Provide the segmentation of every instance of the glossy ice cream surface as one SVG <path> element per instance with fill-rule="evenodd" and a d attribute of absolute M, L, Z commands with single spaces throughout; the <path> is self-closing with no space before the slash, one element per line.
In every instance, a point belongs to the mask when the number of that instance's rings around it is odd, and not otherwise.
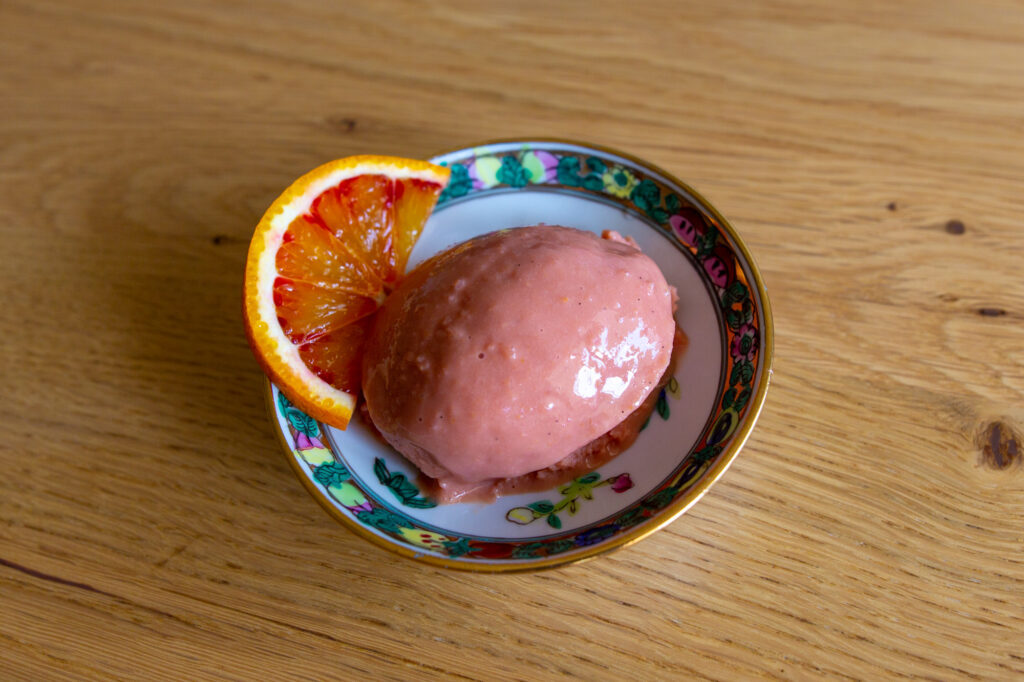
<path fill-rule="evenodd" d="M 392 293 L 379 313 L 364 353 L 363 390 L 369 415 L 386 440 L 430 477 L 469 483 L 518 476 L 549 467 L 619 424 L 643 402 L 662 376 L 669 362 L 675 330 L 670 289 L 656 264 L 634 246 L 570 228 L 537 226 L 495 232 L 466 242 L 423 263 Z"/>

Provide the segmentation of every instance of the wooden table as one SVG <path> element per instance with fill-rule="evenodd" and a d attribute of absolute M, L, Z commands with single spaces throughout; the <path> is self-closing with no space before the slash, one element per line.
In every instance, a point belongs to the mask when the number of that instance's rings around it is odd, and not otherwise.
<path fill-rule="evenodd" d="M 317 678 L 650 679 L 694 678 L 1021 679 L 1024 669 L 1024 7 L 1020 2 L 545 2 L 172 2 L 6 0 L 0 4 L 0 212 L 3 226 L 0 321 L 0 678 L 253 679 Z M 730 471 L 689 514 L 633 548 L 581 565 L 536 574 L 482 575 L 436 569 L 396 557 L 337 526 L 302 489 L 280 452 L 266 415 L 259 372 L 240 330 L 240 281 L 249 235 L 265 207 L 293 178 L 327 159 L 367 151 L 421 157 L 495 137 L 567 136 L 620 148 L 669 169 L 706 194 L 746 238 L 767 280 L 776 324 L 774 380 L 760 424 Z"/>

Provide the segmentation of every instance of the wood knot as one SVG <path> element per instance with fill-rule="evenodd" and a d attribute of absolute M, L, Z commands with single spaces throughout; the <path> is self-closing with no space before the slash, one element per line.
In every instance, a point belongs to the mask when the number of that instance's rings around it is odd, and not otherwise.
<path fill-rule="evenodd" d="M 326 118 L 326 122 L 329 128 L 338 132 L 347 133 L 352 133 L 355 129 L 357 125 L 357 119 L 350 117 L 330 116 Z"/>
<path fill-rule="evenodd" d="M 1000 421 L 993 421 L 982 428 L 975 440 L 981 452 L 980 464 L 996 470 L 1005 470 L 1021 462 L 1021 438 L 1007 423 Z"/>
<path fill-rule="evenodd" d="M 964 234 L 966 229 L 964 224 L 961 220 L 951 219 L 945 225 L 945 231 L 950 234 L 957 235 Z"/>
<path fill-rule="evenodd" d="M 887 204 L 887 208 L 890 212 L 894 212 L 897 211 L 898 207 L 896 202 L 892 201 Z"/>

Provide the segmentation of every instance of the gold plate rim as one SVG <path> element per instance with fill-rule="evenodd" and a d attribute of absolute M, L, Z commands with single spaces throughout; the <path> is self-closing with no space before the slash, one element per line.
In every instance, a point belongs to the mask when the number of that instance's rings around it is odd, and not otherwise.
<path fill-rule="evenodd" d="M 727 450 L 722 452 L 700 482 L 666 508 L 653 523 L 644 524 L 609 541 L 585 548 L 578 553 L 557 555 L 521 563 L 460 561 L 417 551 L 390 541 L 378 535 L 341 513 L 325 493 L 319 490 L 302 468 L 277 423 L 270 380 L 266 376 L 264 381 L 266 406 L 277 438 L 293 471 L 310 494 L 331 517 L 357 535 L 407 559 L 439 567 L 471 572 L 502 573 L 527 572 L 576 564 L 631 546 L 669 525 L 694 506 L 724 474 L 746 443 L 762 412 L 772 374 L 774 358 L 774 327 L 771 305 L 761 273 L 748 247 L 727 219 L 700 193 L 671 173 L 658 166 L 636 156 L 607 146 L 563 138 L 547 137 L 533 137 L 525 139 L 504 138 L 486 141 L 436 154 L 432 158 L 492 145 L 544 143 L 569 145 L 599 151 L 620 157 L 653 171 L 683 189 L 711 213 L 728 234 L 748 265 L 762 306 L 764 355 L 758 378 L 758 390 L 753 398 L 747 418 Z"/>

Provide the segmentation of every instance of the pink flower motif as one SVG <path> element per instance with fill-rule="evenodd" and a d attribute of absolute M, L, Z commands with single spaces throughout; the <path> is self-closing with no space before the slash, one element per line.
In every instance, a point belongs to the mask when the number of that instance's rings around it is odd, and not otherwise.
<path fill-rule="evenodd" d="M 689 247 L 695 247 L 697 238 L 706 231 L 706 225 L 703 218 L 699 212 L 690 208 L 685 208 L 680 210 L 677 214 L 670 216 L 669 223 L 675 233 L 683 243 Z"/>
<path fill-rule="evenodd" d="M 538 150 L 525 153 L 522 160 L 523 167 L 530 171 L 530 182 L 535 184 L 549 182 L 555 179 L 557 175 L 558 158 L 546 151 Z"/>
<path fill-rule="evenodd" d="M 296 450 L 301 451 L 316 448 L 324 448 L 323 443 L 316 437 L 310 437 L 303 432 L 298 432 L 295 441 Z"/>
<path fill-rule="evenodd" d="M 735 280 L 735 260 L 731 253 L 726 247 L 719 245 L 713 250 L 711 254 L 703 258 L 702 263 L 704 269 L 713 283 L 718 287 L 725 288 Z"/>
<path fill-rule="evenodd" d="M 731 355 L 737 360 L 741 360 L 752 361 L 757 351 L 758 331 L 751 323 L 744 323 L 737 331 L 731 345 Z"/>
<path fill-rule="evenodd" d="M 612 490 L 616 493 L 621 493 L 631 489 L 634 485 L 633 481 L 628 473 L 624 473 L 617 476 L 610 478 Z"/>
<path fill-rule="evenodd" d="M 718 286 L 724 288 L 729 283 L 728 278 L 728 272 L 724 262 L 719 256 L 715 255 L 707 256 L 703 261 L 703 266 L 705 271 L 711 279 L 712 282 Z"/>
<path fill-rule="evenodd" d="M 373 508 L 369 501 L 365 501 L 359 505 L 353 506 L 346 506 L 347 509 L 354 513 L 367 512 L 372 512 Z"/>

